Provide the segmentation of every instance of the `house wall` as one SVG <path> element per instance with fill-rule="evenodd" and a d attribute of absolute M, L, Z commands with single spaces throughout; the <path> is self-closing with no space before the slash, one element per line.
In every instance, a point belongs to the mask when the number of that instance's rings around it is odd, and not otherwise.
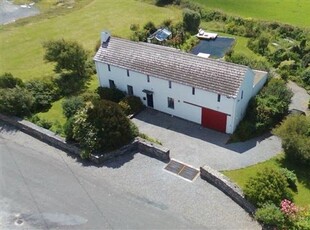
<path fill-rule="evenodd" d="M 233 113 L 235 105 L 235 99 L 221 95 L 221 99 L 218 103 L 218 94 L 195 88 L 195 94 L 193 95 L 191 86 L 182 85 L 174 82 L 171 83 L 171 88 L 169 88 L 169 81 L 158 78 L 153 76 L 149 76 L 150 82 L 147 82 L 147 76 L 143 74 L 132 71 L 129 71 L 129 78 L 127 75 L 127 70 L 114 66 L 110 65 L 110 72 L 108 69 L 108 65 L 100 62 L 96 62 L 96 66 L 100 85 L 105 87 L 109 87 L 109 80 L 113 80 L 117 88 L 127 92 L 127 85 L 131 85 L 133 88 L 133 92 L 135 96 L 139 96 L 144 104 L 147 105 L 146 94 L 142 90 L 149 90 L 153 92 L 154 109 L 201 124 L 202 107 L 204 107 L 227 114 L 226 132 L 231 134 L 234 130 L 234 123 L 235 119 Z M 174 98 L 174 109 L 168 108 L 168 97 Z M 253 81 L 250 86 L 252 90 Z"/>
<path fill-rule="evenodd" d="M 236 99 L 235 102 L 235 115 L 233 123 L 233 130 L 235 130 L 235 129 L 239 123 L 243 118 L 246 112 L 247 106 L 253 94 L 253 89 L 254 73 L 249 67 L 242 83 Z"/>

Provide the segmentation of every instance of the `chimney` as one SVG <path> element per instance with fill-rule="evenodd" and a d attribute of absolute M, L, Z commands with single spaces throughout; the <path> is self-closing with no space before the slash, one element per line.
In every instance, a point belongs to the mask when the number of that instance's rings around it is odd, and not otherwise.
<path fill-rule="evenodd" d="M 107 47 L 110 40 L 110 36 L 111 37 L 109 32 L 108 31 L 105 31 L 101 32 L 101 41 L 102 47 Z"/>

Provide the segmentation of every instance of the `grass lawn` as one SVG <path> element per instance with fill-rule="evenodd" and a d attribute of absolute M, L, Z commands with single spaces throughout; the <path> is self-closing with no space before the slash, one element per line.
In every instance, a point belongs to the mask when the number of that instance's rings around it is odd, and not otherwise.
<path fill-rule="evenodd" d="M 272 21 L 277 21 L 281 22 L 295 25 L 303 27 L 309 27 L 310 25 L 309 15 L 310 9 L 310 5 L 309 0 L 283 0 L 279 1 L 271 0 L 194 0 L 210 9 L 218 9 L 227 13 L 235 15 L 239 15 L 243 17 L 248 17 L 255 18 L 263 20 Z"/>
<path fill-rule="evenodd" d="M 237 183 L 243 189 L 245 185 L 249 178 L 255 176 L 257 172 L 263 171 L 265 167 L 270 167 L 277 168 L 284 167 L 294 171 L 296 173 L 298 180 L 297 186 L 298 192 L 294 194 L 294 200 L 297 204 L 301 206 L 305 206 L 310 205 L 310 169 L 301 166 L 297 166 L 291 163 L 284 160 L 284 156 L 285 155 L 281 154 L 269 160 L 246 168 L 235 170 L 221 172 L 229 177 L 233 181 Z"/>
<path fill-rule="evenodd" d="M 11 72 L 14 76 L 19 77 L 25 80 L 45 77 L 53 74 L 52 69 L 52 65 L 44 63 L 43 58 L 44 51 L 42 47 L 42 43 L 51 39 L 58 39 L 62 38 L 75 40 L 82 44 L 88 50 L 93 51 L 96 43 L 100 37 L 100 32 L 104 29 L 110 30 L 114 36 L 129 37 L 131 32 L 130 25 L 134 23 L 142 25 L 151 20 L 157 25 L 164 20 L 169 18 L 175 21 L 181 20 L 181 10 L 174 7 L 162 8 L 140 1 L 132 0 L 92 0 L 83 0 L 89 3 L 80 8 L 72 8 L 63 15 L 44 17 L 40 16 L 27 19 L 30 23 L 13 24 L 0 27 L 0 47 L 1 51 L 0 60 L 0 73 L 7 72 Z"/>

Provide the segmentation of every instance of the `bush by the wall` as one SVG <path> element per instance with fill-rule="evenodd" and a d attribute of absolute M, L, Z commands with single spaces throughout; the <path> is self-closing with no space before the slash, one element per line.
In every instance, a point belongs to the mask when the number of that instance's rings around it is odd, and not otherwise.
<path fill-rule="evenodd" d="M 265 204 L 260 208 L 256 210 L 255 214 L 255 218 L 259 221 L 270 226 L 277 227 L 281 229 L 285 222 L 285 217 L 283 211 L 282 213 L 278 206 L 274 205 L 276 204 L 268 203 L 270 204 Z"/>
<path fill-rule="evenodd" d="M 82 97 L 80 96 L 72 96 L 74 97 L 70 97 L 63 100 L 62 104 L 63 114 L 64 114 L 66 118 L 70 118 L 70 117 L 74 116 L 75 113 L 84 106 L 84 101 Z"/>
<path fill-rule="evenodd" d="M 143 108 L 144 105 L 143 104 L 140 98 L 136 96 L 126 96 L 126 97 L 122 99 L 119 103 L 119 104 L 123 110 L 126 115 L 134 114 L 140 112 Z"/>
<path fill-rule="evenodd" d="M 265 203 L 272 203 L 279 206 L 283 199 L 287 199 L 292 200 L 293 196 L 292 195 L 292 191 L 289 189 L 287 180 L 285 176 L 278 170 L 271 168 L 266 168 L 262 171 L 257 173 L 255 177 L 250 178 L 246 184 L 244 191 L 246 198 L 255 205 L 262 208 Z"/>
<path fill-rule="evenodd" d="M 101 99 L 112 101 L 117 103 L 121 101 L 125 96 L 125 93 L 122 91 L 116 88 L 100 87 L 98 87 L 97 92 L 99 95 Z"/>
<path fill-rule="evenodd" d="M 18 86 L 14 88 L 0 89 L 0 112 L 1 112 L 5 114 L 17 116 L 22 117 L 29 116 L 31 113 L 31 109 L 34 102 L 34 98 L 33 98 L 32 94 L 25 89 L 18 87 Z"/>
<path fill-rule="evenodd" d="M 44 112 L 51 108 L 52 104 L 52 102 L 56 100 L 59 95 L 58 92 L 56 85 L 51 82 L 35 79 L 37 80 L 31 80 L 25 83 L 25 88 L 32 94 L 34 98 L 34 102 L 32 107 L 32 111 L 35 112 Z"/>

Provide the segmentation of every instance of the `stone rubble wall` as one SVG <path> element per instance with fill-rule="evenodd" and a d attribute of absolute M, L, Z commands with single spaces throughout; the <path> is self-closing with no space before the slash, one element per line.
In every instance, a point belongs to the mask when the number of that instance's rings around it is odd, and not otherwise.
<path fill-rule="evenodd" d="M 219 172 L 206 165 L 200 168 L 200 174 L 201 178 L 205 180 L 223 192 L 239 205 L 247 212 L 250 214 L 254 214 L 256 209 L 255 206 L 245 199 L 241 189 L 235 184 L 229 180 L 226 176 Z"/>

